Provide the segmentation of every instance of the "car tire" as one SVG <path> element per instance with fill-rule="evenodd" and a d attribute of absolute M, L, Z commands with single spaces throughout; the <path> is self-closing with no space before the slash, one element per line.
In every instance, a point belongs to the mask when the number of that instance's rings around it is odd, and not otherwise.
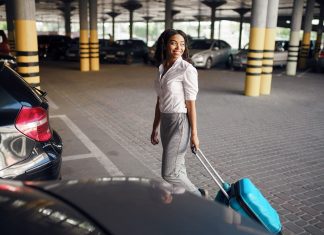
<path fill-rule="evenodd" d="M 133 60 L 133 59 L 132 55 L 128 55 L 127 54 L 125 63 L 128 65 L 132 64 Z"/>
<path fill-rule="evenodd" d="M 212 60 L 213 59 L 209 58 L 206 60 L 205 69 L 211 69 L 212 65 Z"/>

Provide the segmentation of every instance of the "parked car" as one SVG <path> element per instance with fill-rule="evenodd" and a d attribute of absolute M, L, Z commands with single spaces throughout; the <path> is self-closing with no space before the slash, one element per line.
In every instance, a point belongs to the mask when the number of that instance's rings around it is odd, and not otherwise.
<path fill-rule="evenodd" d="M 231 46 L 226 42 L 222 40 L 210 39 L 193 39 L 190 44 L 190 48 L 189 52 L 190 52 L 191 59 L 195 67 L 199 67 L 207 69 L 211 68 L 217 64 L 221 63 L 225 63 L 226 65 L 230 65 L 232 60 L 232 53 Z"/>
<path fill-rule="evenodd" d="M 80 57 L 80 53 L 79 46 L 80 48 L 79 42 L 79 38 L 73 38 L 69 44 L 68 48 L 66 49 L 65 58 L 66 60 L 73 61 L 79 61 Z M 107 53 L 111 51 L 110 41 L 106 39 L 99 39 L 99 55 L 100 61 L 104 60 L 104 56 L 105 57 Z"/>
<path fill-rule="evenodd" d="M 0 54 L 3 54 L 8 55 L 10 52 L 10 48 L 9 44 L 8 39 L 4 31 L 2 30 L 0 30 Z"/>
<path fill-rule="evenodd" d="M 324 72 L 324 47 L 323 49 L 319 51 L 318 56 L 314 59 L 313 68 L 315 71 L 316 72 Z"/>
<path fill-rule="evenodd" d="M 135 39 L 130 39 L 126 40 L 116 40 L 112 46 L 110 51 L 107 51 L 106 55 L 104 58 L 105 60 L 110 61 L 125 62 L 123 63 L 129 64 L 133 63 L 135 61 L 142 61 L 145 63 L 149 62 L 148 61 L 148 48 L 144 41 Z"/>
<path fill-rule="evenodd" d="M 61 60 L 65 59 L 65 55 L 66 51 L 70 44 L 72 39 L 70 37 L 61 35 L 39 35 L 38 38 L 38 49 L 39 57 L 40 59 L 44 59 L 49 58 L 47 59 Z"/>
<path fill-rule="evenodd" d="M 287 63 L 289 42 L 287 41 L 276 41 L 275 44 L 274 53 L 273 66 L 279 66 L 284 67 Z M 245 68 L 247 64 L 248 44 L 236 54 L 233 57 L 233 59 L 231 67 L 235 69 L 236 70 L 240 69 Z"/>
<path fill-rule="evenodd" d="M 46 92 L 40 90 L 32 87 L 24 81 L 22 77 L 2 62 L 0 62 L 0 178 L 28 180 L 43 180 L 58 179 L 60 175 L 62 147 L 62 140 L 56 131 L 51 128 L 48 113 L 48 104 L 45 98 Z"/>
<path fill-rule="evenodd" d="M 148 60 L 152 65 L 156 65 L 157 66 L 154 56 L 155 56 L 156 47 L 157 45 L 157 41 L 150 47 L 148 47 Z"/>
<path fill-rule="evenodd" d="M 100 178 L 92 180 L 75 180 L 43 183 L 12 181 L 0 181 L 0 216 L 1 234 L 66 235 L 72 235 L 139 234 L 143 235 L 160 234 L 176 235 L 199 234 L 224 234 L 257 235 L 269 234 L 258 224 L 248 218 L 242 217 L 231 209 L 219 204 L 202 198 L 179 188 L 174 191 L 173 186 L 142 178 L 128 177 L 116 177 L 114 178 Z"/>
<path fill-rule="evenodd" d="M 79 61 L 80 57 L 79 53 L 79 38 L 73 38 L 69 44 L 67 49 L 66 50 L 65 55 L 65 59 L 71 61 Z"/>
<path fill-rule="evenodd" d="M 2 62 L 11 68 L 15 70 L 17 69 L 17 62 L 15 57 L 11 55 L 7 54 L 1 54 L 0 52 L 0 63 Z"/>

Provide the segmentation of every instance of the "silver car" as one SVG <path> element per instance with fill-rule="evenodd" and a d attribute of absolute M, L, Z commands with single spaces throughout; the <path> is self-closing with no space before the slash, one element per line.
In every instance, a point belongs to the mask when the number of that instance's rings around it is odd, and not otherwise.
<path fill-rule="evenodd" d="M 275 44 L 273 66 L 279 66 L 283 67 L 287 64 L 288 54 L 288 41 L 276 41 Z M 248 43 L 242 50 L 238 51 L 238 53 L 234 55 L 231 67 L 235 69 L 236 70 L 246 67 L 247 63 L 248 47 Z"/>
<path fill-rule="evenodd" d="M 198 67 L 208 69 L 212 68 L 215 64 L 224 63 L 228 66 L 231 65 L 233 59 L 231 46 L 226 42 L 222 40 L 210 39 L 193 39 L 190 44 L 190 53 L 191 59 L 195 67 Z"/>

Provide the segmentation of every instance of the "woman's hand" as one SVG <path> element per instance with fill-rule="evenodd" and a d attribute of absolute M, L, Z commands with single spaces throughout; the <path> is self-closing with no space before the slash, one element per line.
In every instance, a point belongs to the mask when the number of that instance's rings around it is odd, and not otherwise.
<path fill-rule="evenodd" d="M 157 145 L 159 143 L 158 132 L 157 130 L 153 129 L 152 131 L 151 138 L 151 142 L 153 145 Z"/>
<path fill-rule="evenodd" d="M 200 148 L 199 143 L 200 145 L 199 140 L 197 135 L 192 135 L 191 138 L 191 148 L 194 148 L 194 150 L 198 150 Z"/>

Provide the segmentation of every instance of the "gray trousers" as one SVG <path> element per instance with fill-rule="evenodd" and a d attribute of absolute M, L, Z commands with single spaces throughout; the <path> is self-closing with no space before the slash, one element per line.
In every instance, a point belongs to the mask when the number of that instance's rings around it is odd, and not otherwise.
<path fill-rule="evenodd" d="M 161 113 L 161 123 L 160 128 L 161 140 L 163 148 L 162 163 L 162 175 L 163 179 L 172 184 L 177 186 L 181 186 L 185 188 L 185 189 L 198 195 L 201 195 L 196 186 L 188 179 L 185 164 L 185 155 L 189 144 L 190 136 L 190 128 L 188 119 L 186 113 Z"/>

